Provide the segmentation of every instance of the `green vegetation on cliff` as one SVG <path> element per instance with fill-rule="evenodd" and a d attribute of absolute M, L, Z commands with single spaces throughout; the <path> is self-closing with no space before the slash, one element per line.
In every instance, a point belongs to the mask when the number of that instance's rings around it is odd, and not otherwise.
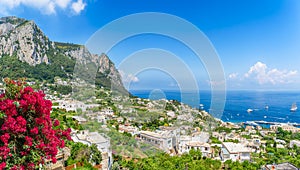
<path fill-rule="evenodd" d="M 42 63 L 35 66 L 32 66 L 25 62 L 20 61 L 15 55 L 11 56 L 9 56 L 5 55 L 0 58 L 0 74 L 2 78 L 9 77 L 12 79 L 16 79 L 25 77 L 29 79 L 33 79 L 41 81 L 54 82 L 54 77 L 69 78 L 73 71 L 74 66 L 76 62 L 62 55 L 54 55 L 50 57 L 49 56 L 50 62 L 50 64 L 48 64 Z"/>

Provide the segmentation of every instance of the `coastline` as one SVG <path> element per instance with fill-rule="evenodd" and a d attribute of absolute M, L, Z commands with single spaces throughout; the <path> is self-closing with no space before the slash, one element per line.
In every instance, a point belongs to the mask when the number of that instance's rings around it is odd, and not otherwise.
<path fill-rule="evenodd" d="M 300 102 L 300 92 L 292 91 L 256 91 L 258 90 L 251 91 L 247 90 L 243 91 L 238 90 L 236 91 L 227 91 L 226 103 L 221 120 L 224 122 L 230 122 L 236 124 L 242 123 L 248 121 L 257 121 L 274 122 L 280 124 L 284 123 L 287 124 L 297 124 L 297 127 L 300 123 L 300 111 L 290 112 L 290 108 L 292 103 L 296 102 Z M 200 103 L 195 104 L 192 97 L 195 91 L 180 92 L 175 90 L 164 91 L 164 96 L 169 100 L 177 100 L 181 102 L 181 96 L 183 92 L 186 95 L 191 95 L 190 101 L 182 102 L 194 108 L 200 108 L 200 104 L 202 104 L 203 110 L 209 112 L 211 93 L 210 91 L 204 90 L 199 92 L 200 99 Z M 149 98 L 150 90 L 134 90 L 129 92 L 133 93 L 132 94 L 141 98 Z M 254 110 L 250 114 L 246 111 L 250 108 Z M 266 105 L 268 108 L 266 109 Z"/>

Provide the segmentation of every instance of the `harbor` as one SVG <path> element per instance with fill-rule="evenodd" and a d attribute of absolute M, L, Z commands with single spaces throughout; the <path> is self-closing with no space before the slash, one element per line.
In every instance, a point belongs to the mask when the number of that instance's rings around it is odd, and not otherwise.
<path fill-rule="evenodd" d="M 258 121 L 248 121 L 241 123 L 244 125 L 248 125 L 256 127 L 257 126 L 261 126 L 265 128 L 269 128 L 272 125 L 282 125 L 284 124 L 296 127 L 300 127 L 300 123 L 286 123 L 272 122 L 264 121 L 260 120 Z"/>

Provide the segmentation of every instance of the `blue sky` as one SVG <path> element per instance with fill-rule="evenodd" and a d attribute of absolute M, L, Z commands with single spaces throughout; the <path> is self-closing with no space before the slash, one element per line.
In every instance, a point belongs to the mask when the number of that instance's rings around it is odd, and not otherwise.
<path fill-rule="evenodd" d="M 121 17 L 131 14 L 145 12 L 160 12 L 175 15 L 188 21 L 200 29 L 208 38 L 215 48 L 223 65 L 227 89 L 284 90 L 300 90 L 300 2 L 296 0 L 247 0 L 243 1 L 237 0 L 206 0 L 189 0 L 185 1 L 167 0 L 160 1 L 156 0 L 0 0 L 1 16 L 13 15 L 35 21 L 50 39 L 54 41 L 69 42 L 81 44 L 85 44 L 94 33 L 106 24 Z M 194 54 L 183 44 L 171 38 L 158 35 L 143 35 L 129 38 L 116 45 L 108 54 L 117 66 L 129 55 L 139 50 L 150 48 L 159 48 L 172 52 L 185 62 L 193 74 L 200 89 L 209 89 L 211 84 L 205 68 L 200 60 L 195 60 Z M 124 81 L 128 82 L 132 89 L 154 88 L 159 89 L 178 89 L 177 81 L 174 76 L 162 71 L 149 69 L 134 75 L 123 73 Z"/>

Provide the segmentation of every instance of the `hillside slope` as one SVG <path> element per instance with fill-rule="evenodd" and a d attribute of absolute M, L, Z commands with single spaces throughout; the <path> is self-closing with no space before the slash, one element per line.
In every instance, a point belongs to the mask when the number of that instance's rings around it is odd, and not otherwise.
<path fill-rule="evenodd" d="M 95 80 L 96 85 L 111 88 L 112 83 L 116 87 L 123 92 L 127 92 L 123 86 L 120 74 L 111 60 L 104 54 L 98 55 L 92 54 L 82 45 L 67 43 L 55 42 L 50 40 L 35 23 L 36 22 L 14 17 L 4 17 L 0 19 L 0 78 L 9 77 L 15 79 L 22 77 L 26 77 L 30 79 L 45 80 L 49 82 L 53 82 L 56 76 L 69 79 L 73 78 L 74 65 L 79 66 L 81 72 L 91 72 L 90 69 L 91 64 L 94 65 L 94 77 L 90 78 Z"/>

